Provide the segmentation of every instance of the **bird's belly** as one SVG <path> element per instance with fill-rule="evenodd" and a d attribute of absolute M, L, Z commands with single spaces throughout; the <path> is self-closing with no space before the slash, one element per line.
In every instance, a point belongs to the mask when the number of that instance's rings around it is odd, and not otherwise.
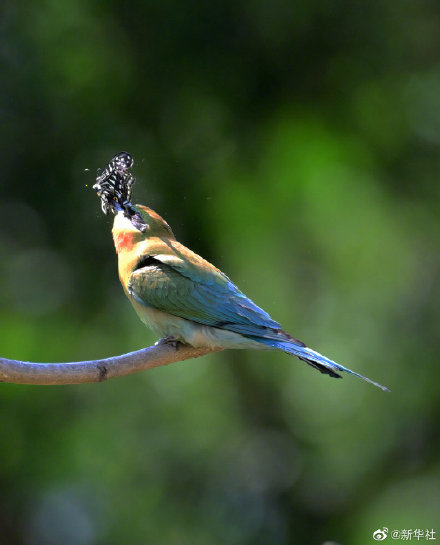
<path fill-rule="evenodd" d="M 169 314 L 151 307 L 147 307 L 132 300 L 133 305 L 136 311 L 143 323 L 161 337 L 171 336 L 178 340 L 196 347 L 200 347 L 232 349 L 248 348 L 259 349 L 269 349 L 266 345 L 252 340 L 245 337 L 240 334 L 223 329 L 200 324 L 175 316 Z"/>

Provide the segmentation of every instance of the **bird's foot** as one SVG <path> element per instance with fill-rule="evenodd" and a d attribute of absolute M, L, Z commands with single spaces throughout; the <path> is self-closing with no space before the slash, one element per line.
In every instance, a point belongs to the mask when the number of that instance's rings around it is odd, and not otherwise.
<path fill-rule="evenodd" d="M 177 351 L 179 347 L 180 344 L 183 344 L 172 336 L 168 336 L 162 338 L 155 343 L 156 347 L 158 345 L 167 345 L 172 347 Z"/>

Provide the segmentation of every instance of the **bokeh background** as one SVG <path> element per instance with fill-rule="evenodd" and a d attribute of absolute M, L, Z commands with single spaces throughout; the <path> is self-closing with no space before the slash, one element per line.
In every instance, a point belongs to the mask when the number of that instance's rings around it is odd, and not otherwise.
<path fill-rule="evenodd" d="M 440 4 L 432 0 L 331 0 L 147 1 L 137 4 L 83 0 L 26 2 L 5 1 L 1 21 L 0 355 L 30 361 L 68 361 L 105 357 L 148 346 L 156 340 L 137 318 L 120 287 L 111 235 L 111 218 L 104 217 L 92 188 L 97 168 L 104 167 L 114 154 L 124 149 L 135 155 L 135 201 L 147 204 L 166 218 L 179 240 L 219 266 L 249 296 L 293 334 L 324 354 L 390 387 L 390 395 L 350 376 L 333 381 L 285 354 L 230 351 L 95 385 L 37 387 L 2 384 L 0 388 L 0 541 L 2 545 L 219 545 L 318 544 L 329 540 L 345 545 L 371 544 L 376 528 L 435 530 L 440 541 L 440 335 L 439 247 L 440 93 Z"/>

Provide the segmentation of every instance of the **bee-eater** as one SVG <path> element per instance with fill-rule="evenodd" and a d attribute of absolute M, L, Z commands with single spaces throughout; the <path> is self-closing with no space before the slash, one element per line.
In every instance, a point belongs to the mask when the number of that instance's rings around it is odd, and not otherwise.
<path fill-rule="evenodd" d="M 282 330 L 281 326 L 237 288 L 223 272 L 178 242 L 166 221 L 151 209 L 140 205 L 133 206 L 130 201 L 131 189 L 134 180 L 128 172 L 133 163 L 132 157 L 125 151 L 115 156 L 94 187 L 101 199 L 104 213 L 111 211 L 116 214 L 112 232 L 118 259 L 119 277 L 125 292 L 141 320 L 157 334 L 197 347 L 228 349 L 277 349 L 297 357 L 316 369 L 332 377 L 341 378 L 340 372 L 348 372 L 387 391 L 387 388 L 331 360 L 308 347 Z"/>
<path fill-rule="evenodd" d="M 323 373 L 340 378 L 339 372 L 344 371 L 359 377 L 385 390 L 386 388 L 306 347 L 304 343 L 284 332 L 279 324 L 241 292 L 223 272 L 178 242 L 166 221 L 155 212 L 144 206 L 132 206 L 130 218 L 123 209 L 116 214 L 112 233 L 118 258 L 119 277 L 125 292 L 141 320 L 156 333 L 163 337 L 169 337 L 196 347 L 243 349 L 278 349 L 297 357 Z"/>

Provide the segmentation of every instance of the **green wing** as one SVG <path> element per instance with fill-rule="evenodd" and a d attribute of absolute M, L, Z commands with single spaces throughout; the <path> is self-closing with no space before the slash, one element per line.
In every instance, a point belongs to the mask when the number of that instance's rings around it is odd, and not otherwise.
<path fill-rule="evenodd" d="M 281 326 L 248 298 L 222 273 L 207 263 L 199 266 L 172 255 L 157 255 L 144 258 L 132 274 L 128 288 L 130 295 L 141 304 L 158 309 L 173 315 L 202 324 L 226 329 L 246 335 L 275 337 Z"/>

